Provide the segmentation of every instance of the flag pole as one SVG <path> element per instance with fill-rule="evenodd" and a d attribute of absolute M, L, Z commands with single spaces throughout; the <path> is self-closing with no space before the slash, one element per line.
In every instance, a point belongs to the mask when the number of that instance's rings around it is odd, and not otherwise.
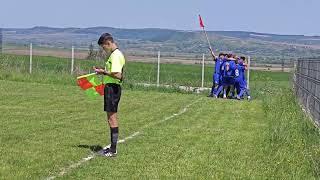
<path fill-rule="evenodd" d="M 206 39 L 208 43 L 210 52 L 213 57 L 214 59 L 215 57 L 214 56 L 214 52 L 213 52 L 211 44 L 209 40 L 208 35 L 205 29 L 204 23 L 203 23 L 201 15 L 199 13 L 200 28 L 201 26 L 206 37 Z"/>
<path fill-rule="evenodd" d="M 203 26 L 203 30 L 205 34 L 209 47 L 210 51 L 213 52 L 212 47 L 210 42 L 206 31 L 204 27 Z"/>
<path fill-rule="evenodd" d="M 249 85 L 250 81 L 250 76 L 251 62 L 251 58 L 252 57 L 248 56 L 248 63 L 247 68 L 248 66 L 247 75 L 247 88 L 249 91 L 250 87 Z"/>

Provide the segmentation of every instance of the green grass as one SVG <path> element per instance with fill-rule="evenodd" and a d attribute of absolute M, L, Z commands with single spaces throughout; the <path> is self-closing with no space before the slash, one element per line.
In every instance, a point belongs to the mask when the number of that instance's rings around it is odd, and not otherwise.
<path fill-rule="evenodd" d="M 70 59 L 51 57 L 33 56 L 33 69 L 32 74 L 29 74 L 29 57 L 27 56 L 0 54 L 0 80 L 10 80 L 26 82 L 34 82 L 56 84 L 67 84 L 74 85 L 75 83 L 74 79 L 76 75 L 70 75 L 70 68 L 71 64 Z M 167 84 L 175 86 L 182 85 L 186 86 L 201 87 L 201 65 L 195 65 L 167 64 L 161 64 L 160 79 L 160 84 Z M 125 72 L 125 84 L 129 85 L 133 85 L 137 83 L 148 83 L 155 84 L 157 77 L 157 63 L 144 63 L 127 61 Z M 289 78 L 288 73 L 275 72 L 277 73 L 251 71 L 251 81 L 275 81 L 288 82 Z M 103 66 L 103 62 L 90 60 L 75 60 L 75 68 L 83 70 L 82 74 L 89 73 L 93 65 L 98 65 Z M 207 65 L 205 68 L 205 74 L 204 87 L 212 87 L 212 79 L 213 65 Z"/>
<path fill-rule="evenodd" d="M 252 74 L 251 90 L 254 99 L 251 103 L 246 101 L 218 100 L 207 98 L 203 95 L 187 94 L 178 93 L 174 91 L 160 92 L 154 90 L 125 87 L 121 101 L 119 117 L 120 121 L 120 140 L 139 130 L 139 135 L 119 145 L 119 154 L 117 158 L 109 159 L 98 157 L 76 168 L 59 178 L 64 179 L 175 179 L 231 179 L 235 178 L 252 179 L 320 179 L 320 137 L 319 132 L 305 116 L 298 105 L 292 92 L 289 81 L 290 75 L 286 73 L 254 72 Z M 109 131 L 105 122 L 105 114 L 102 110 L 102 99 L 89 100 L 79 88 L 74 84 L 74 77 L 65 73 L 55 74 L 54 70 L 48 69 L 49 73 L 36 72 L 30 76 L 19 68 L 15 69 L 11 66 L 10 72 L 2 69 L 0 73 L 0 85 L 0 120 L 2 125 L 0 129 L 0 140 L 3 144 L 0 148 L 0 179 L 41 179 L 52 176 L 58 176 L 63 169 L 77 162 L 91 153 L 91 149 L 83 147 L 103 146 L 109 143 Z M 177 69 L 170 71 L 179 77 L 179 71 L 196 71 L 197 66 L 184 66 L 174 65 Z M 127 67 L 135 67 L 137 71 L 147 72 L 152 65 L 134 63 Z M 176 116 L 169 120 L 161 122 L 165 118 L 180 112 L 189 104 L 196 101 L 183 114 Z M 134 78 L 137 82 L 145 77 L 141 75 Z M 186 76 L 192 82 L 192 76 Z M 20 59 L 17 60 L 9 63 L 17 63 Z"/>
<path fill-rule="evenodd" d="M 166 64 L 161 64 L 160 81 L 161 84 L 181 85 L 192 86 L 201 86 L 201 66 L 197 65 L 188 65 Z M 72 60 L 64 58 L 49 57 L 33 56 L 33 75 L 32 80 L 38 77 L 43 77 L 47 74 L 51 76 L 62 74 L 64 78 L 60 81 L 68 81 L 75 78 L 70 75 L 71 61 Z M 152 63 L 143 63 L 127 61 L 126 68 L 126 77 L 125 81 L 128 83 L 151 83 L 155 84 L 157 80 L 157 67 L 156 62 Z M 15 72 L 19 72 L 26 75 L 29 71 L 29 56 L 5 55 L 0 55 L 0 65 L 3 76 L 2 79 L 7 78 L 5 79 L 11 78 L 16 80 L 20 79 L 21 80 L 25 79 L 25 76 L 13 73 L 12 70 Z M 86 73 L 90 71 L 93 65 L 104 66 L 103 62 L 90 60 L 75 60 L 75 68 L 80 69 Z M 207 67 L 205 72 L 207 72 L 205 81 L 207 85 L 211 85 L 212 78 L 212 67 Z M 52 76 L 48 79 L 52 80 Z"/>

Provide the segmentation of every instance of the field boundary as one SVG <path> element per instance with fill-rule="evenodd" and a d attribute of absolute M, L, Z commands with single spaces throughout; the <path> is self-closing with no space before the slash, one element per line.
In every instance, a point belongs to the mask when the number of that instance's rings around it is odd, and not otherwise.
<path fill-rule="evenodd" d="M 211 88 L 203 87 L 199 87 L 183 86 L 178 86 L 170 85 L 160 84 L 159 86 L 156 84 L 140 83 L 136 83 L 136 85 L 138 85 L 146 87 L 155 87 L 172 88 L 177 88 L 184 91 L 189 92 L 197 93 L 198 94 L 204 91 L 211 90 Z"/>
<path fill-rule="evenodd" d="M 304 112 L 308 114 L 308 115 L 313 121 L 314 125 L 318 128 L 320 128 L 320 69 L 319 71 L 320 65 L 320 59 L 299 59 L 296 64 L 295 72 L 293 78 L 293 86 L 295 94 Z"/>

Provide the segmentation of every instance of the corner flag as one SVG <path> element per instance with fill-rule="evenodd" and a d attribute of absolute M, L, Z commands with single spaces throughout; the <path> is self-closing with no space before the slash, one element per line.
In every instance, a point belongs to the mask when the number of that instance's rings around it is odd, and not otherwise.
<path fill-rule="evenodd" d="M 203 28 L 205 27 L 201 16 L 200 14 L 199 17 L 200 27 Z"/>

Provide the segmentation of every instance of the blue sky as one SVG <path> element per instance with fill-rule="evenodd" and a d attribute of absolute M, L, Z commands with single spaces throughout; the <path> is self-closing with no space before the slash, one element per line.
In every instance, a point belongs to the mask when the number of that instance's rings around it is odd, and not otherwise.
<path fill-rule="evenodd" d="M 0 21 L 0 26 L 5 27 L 19 27 L 23 28 L 37 26 L 66 27 L 81 27 L 104 26 L 123 28 L 162 28 L 186 30 L 199 30 L 198 18 L 197 15 L 202 14 L 207 30 L 236 30 L 283 34 L 291 34 L 320 35 L 319 10 L 320 4 L 320 0 L 214 0 L 160 0 L 156 1 L 148 0 L 115 0 L 111 1 L 107 0 L 1 0 Z"/>

